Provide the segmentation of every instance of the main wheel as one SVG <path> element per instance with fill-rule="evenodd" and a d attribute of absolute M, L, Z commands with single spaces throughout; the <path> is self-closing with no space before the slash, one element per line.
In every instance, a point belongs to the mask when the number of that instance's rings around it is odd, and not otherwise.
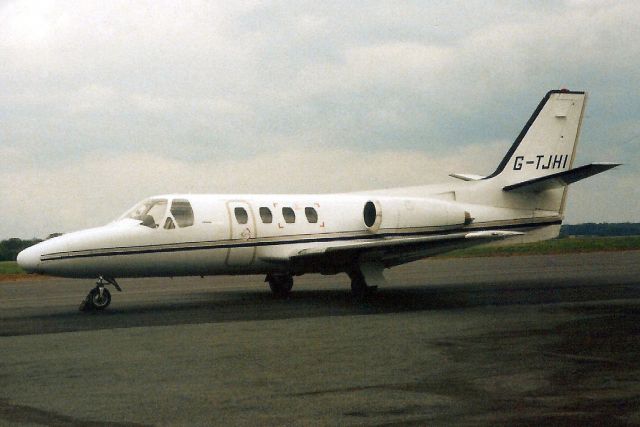
<path fill-rule="evenodd" d="M 366 282 L 364 275 L 358 271 L 350 272 L 349 275 L 351 279 L 351 286 L 352 296 L 356 299 L 354 300 L 363 301 L 370 296 L 377 290 L 377 286 L 369 286 Z"/>
<path fill-rule="evenodd" d="M 362 275 L 355 275 L 351 281 L 351 291 L 354 298 L 359 301 L 364 300 L 368 293 L 368 287 Z"/>
<path fill-rule="evenodd" d="M 293 277 L 289 275 L 268 275 L 267 279 L 270 288 L 273 294 L 278 297 L 285 297 L 289 295 L 291 291 L 293 284 Z"/>
<path fill-rule="evenodd" d="M 98 288 L 93 288 L 90 292 L 88 296 L 89 303 L 93 306 L 94 309 L 99 310 L 103 310 L 108 307 L 111 301 L 111 295 L 107 288 L 103 288 L 101 293 Z"/>

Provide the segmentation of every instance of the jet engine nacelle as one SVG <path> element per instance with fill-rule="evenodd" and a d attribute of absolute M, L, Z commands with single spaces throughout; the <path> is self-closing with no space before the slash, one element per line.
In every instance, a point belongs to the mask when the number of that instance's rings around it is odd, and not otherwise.
<path fill-rule="evenodd" d="M 417 199 L 405 198 L 398 199 L 369 200 L 364 204 L 363 211 L 364 224 L 369 231 L 376 233 L 383 229 L 416 228 L 455 226 L 471 222 L 470 214 L 462 208 L 449 202 L 435 199 Z"/>

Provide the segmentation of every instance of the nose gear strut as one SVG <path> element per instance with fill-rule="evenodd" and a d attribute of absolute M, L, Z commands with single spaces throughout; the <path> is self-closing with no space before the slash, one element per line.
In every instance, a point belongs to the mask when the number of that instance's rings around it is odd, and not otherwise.
<path fill-rule="evenodd" d="M 114 278 L 100 276 L 96 283 L 96 287 L 92 289 L 81 303 L 79 309 L 80 311 L 99 310 L 103 310 L 108 307 L 111 301 L 111 295 L 108 289 L 106 289 L 106 285 L 113 285 L 119 292 L 123 291 Z"/>

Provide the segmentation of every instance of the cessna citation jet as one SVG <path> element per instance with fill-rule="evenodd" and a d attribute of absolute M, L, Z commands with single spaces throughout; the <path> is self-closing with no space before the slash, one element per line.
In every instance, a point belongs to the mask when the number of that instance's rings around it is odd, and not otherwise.
<path fill-rule="evenodd" d="M 140 202 L 113 222 L 104 226 L 71 233 L 50 239 L 22 251 L 17 261 L 25 271 L 74 278 L 97 278 L 98 282 L 82 303 L 81 309 L 104 309 L 111 303 L 111 295 L 105 285 L 112 285 L 120 292 L 116 278 L 166 276 L 264 274 L 273 293 L 284 297 L 292 289 L 293 277 L 307 273 L 335 274 L 344 272 L 350 276 L 353 295 L 361 297 L 385 282 L 382 270 L 455 249 L 499 240 L 503 243 L 535 241 L 557 237 L 565 208 L 568 185 L 619 165 L 614 163 L 595 163 L 572 168 L 586 100 L 584 91 L 554 90 L 546 94 L 494 172 L 487 176 L 452 174 L 458 181 L 442 185 L 419 186 L 342 194 L 199 195 L 179 194 L 155 196 Z"/>

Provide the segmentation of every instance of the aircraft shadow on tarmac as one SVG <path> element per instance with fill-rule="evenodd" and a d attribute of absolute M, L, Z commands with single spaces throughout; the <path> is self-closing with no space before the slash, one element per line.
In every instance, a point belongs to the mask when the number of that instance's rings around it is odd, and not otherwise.
<path fill-rule="evenodd" d="M 640 287 L 636 284 L 623 284 L 579 283 L 564 281 L 554 281 L 543 284 L 532 282 L 519 282 L 512 285 L 479 284 L 465 285 L 447 285 L 416 287 L 396 287 L 379 290 L 364 301 L 355 301 L 346 290 L 297 290 L 286 299 L 276 299 L 268 291 L 215 291 L 190 294 L 190 300 L 174 301 L 117 301 L 106 311 L 82 313 L 75 310 L 68 310 L 4 319 L 0 336 L 26 335 L 90 330 L 239 321 L 251 321 L 336 316 L 396 313 L 415 311 L 445 310 L 489 306 L 564 303 L 640 298 Z"/>

